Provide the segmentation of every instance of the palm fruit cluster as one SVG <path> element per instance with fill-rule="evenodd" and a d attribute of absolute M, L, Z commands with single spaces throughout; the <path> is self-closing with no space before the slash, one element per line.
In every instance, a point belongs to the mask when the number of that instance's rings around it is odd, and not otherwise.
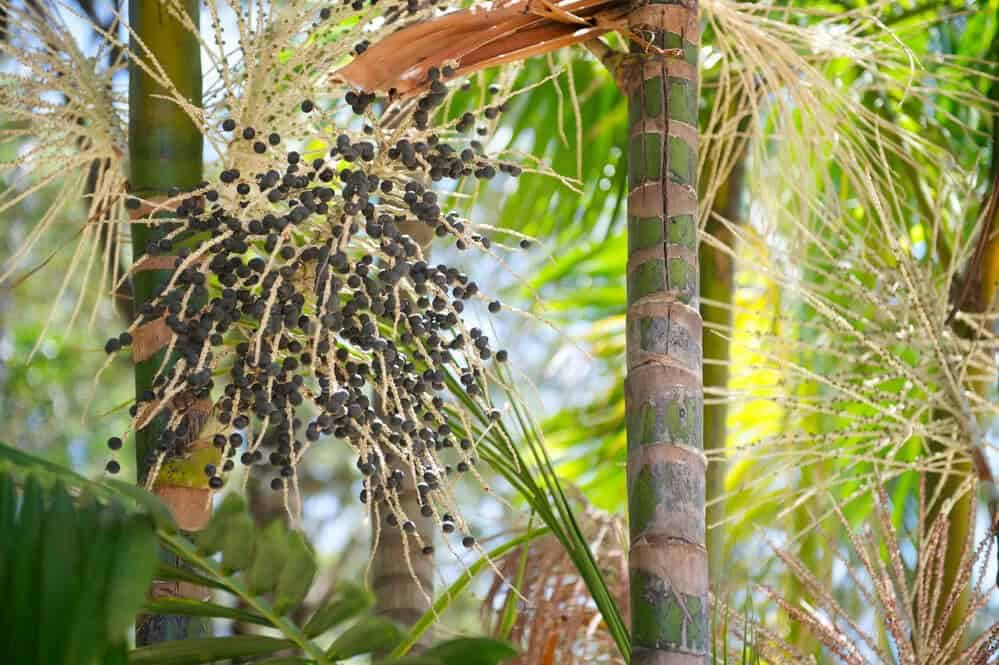
<path fill-rule="evenodd" d="M 364 481 L 359 500 L 372 504 L 381 521 L 412 533 L 415 524 L 401 509 L 397 494 L 416 485 L 423 515 L 436 518 L 446 533 L 458 532 L 466 548 L 475 545 L 452 500 L 446 477 L 473 470 L 476 460 L 470 416 L 449 397 L 449 381 L 481 406 L 480 412 L 499 419 L 486 398 L 491 363 L 507 359 L 483 331 L 465 324 L 465 307 L 478 300 L 494 315 L 502 308 L 459 268 L 428 261 L 416 236 L 451 238 L 458 249 L 488 249 L 492 242 L 442 201 L 462 183 L 491 179 L 501 171 L 516 177 L 520 167 L 489 158 L 472 132 L 477 120 L 469 113 L 432 128 L 440 106 L 457 86 L 447 85 L 451 70 L 430 69 L 427 93 L 418 99 L 389 103 L 363 91 L 349 91 L 341 100 L 301 101 L 292 113 L 311 115 L 322 134 L 309 137 L 301 151 L 287 149 L 288 138 L 265 127 L 242 126 L 229 117 L 220 126 L 232 149 L 250 150 L 270 167 L 252 173 L 226 167 L 214 181 L 189 192 L 169 192 L 174 219 L 166 237 L 144 248 L 147 256 L 172 258 L 172 277 L 151 302 L 141 305 L 134 325 L 106 344 L 109 354 L 125 349 L 146 325 L 162 319 L 170 332 L 168 354 L 176 362 L 164 364 L 152 387 L 132 408 L 136 430 L 158 415 L 168 423 L 146 462 L 154 468 L 168 458 L 184 455 L 189 442 L 197 437 L 188 406 L 209 399 L 221 431 L 212 435 L 221 462 L 205 466 L 206 485 L 218 489 L 237 461 L 269 475 L 272 488 L 286 492 L 295 482 L 297 464 L 310 446 L 334 438 L 351 444 Z M 337 124 L 346 107 L 361 118 Z M 503 105 L 486 108 L 482 114 L 494 119 Z M 434 551 L 430 543 L 418 543 L 426 555 Z M 122 439 L 114 437 L 108 447 L 119 450 Z M 137 209 L 142 202 L 130 198 L 125 205 Z M 112 459 L 108 471 L 121 468 Z"/>

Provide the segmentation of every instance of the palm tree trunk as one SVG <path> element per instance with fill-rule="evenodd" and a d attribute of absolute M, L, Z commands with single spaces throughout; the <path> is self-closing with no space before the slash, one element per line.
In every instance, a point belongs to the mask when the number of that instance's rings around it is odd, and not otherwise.
<path fill-rule="evenodd" d="M 704 233 L 714 238 L 718 244 L 699 243 L 699 256 L 700 296 L 709 302 L 700 302 L 700 310 L 708 333 L 704 335 L 703 346 L 704 359 L 703 384 L 709 400 L 704 407 L 704 451 L 712 460 L 707 469 L 706 482 L 707 513 L 706 520 L 708 525 L 720 523 L 724 516 L 724 483 L 726 471 L 724 456 L 727 433 L 727 403 L 717 395 L 727 388 L 729 375 L 730 343 L 728 337 L 711 333 L 711 328 L 730 329 L 733 317 L 732 308 L 735 289 L 735 265 L 733 254 L 736 238 L 731 224 L 739 223 L 741 201 L 744 183 L 746 154 L 744 147 L 737 157 L 727 178 L 715 196 L 712 207 L 713 215 L 706 223 Z M 709 572 L 711 580 L 717 585 L 725 580 L 724 548 L 724 531 L 719 525 L 708 531 Z M 728 225 L 716 218 L 715 214 L 726 220 Z M 712 392 L 716 399 L 711 402 Z"/>
<path fill-rule="evenodd" d="M 171 188 L 194 189 L 202 180 L 203 134 L 176 103 L 157 96 L 170 94 L 136 64 L 136 58 L 158 62 L 176 89 L 194 106 L 202 103 L 202 78 L 199 42 L 172 14 L 173 7 L 160 0 L 129 0 L 132 57 L 129 66 L 129 148 L 131 193 L 148 201 L 163 200 Z M 210 513 L 210 494 L 203 471 L 204 457 L 197 454 L 168 462 L 161 468 L 155 488 L 155 493 L 168 504 L 182 529 L 195 530 L 203 526 Z M 170 223 L 133 225 L 133 288 L 135 311 L 154 298 L 157 289 L 168 281 L 171 270 L 159 268 L 163 262 L 140 264 L 148 245 L 160 239 L 170 228 Z M 209 634 L 209 621 L 176 616 L 143 616 L 137 623 L 136 640 L 139 645 Z M 139 327 L 134 334 L 135 385 L 137 397 L 150 388 L 166 351 L 154 332 L 163 322 L 151 322 Z M 154 459 L 157 440 L 166 424 L 161 416 L 136 433 L 136 452 L 139 483 L 144 483 Z M 180 596 L 200 595 L 199 589 L 154 585 L 153 593 Z M 199 24 L 199 0 L 184 0 L 180 5 L 195 23 Z M 192 421 L 189 431 L 196 438 L 199 428 Z M 209 403 L 195 406 L 207 415 Z M 137 213 L 144 217 L 148 212 L 141 209 Z"/>
<path fill-rule="evenodd" d="M 385 511 L 381 511 L 381 525 L 373 525 L 379 532 L 372 554 L 371 576 L 372 590 L 375 597 L 375 610 L 377 614 L 393 620 L 408 628 L 415 624 L 430 607 L 427 597 L 433 594 L 433 557 L 422 554 L 416 543 L 415 533 L 404 535 L 401 528 L 385 525 Z M 433 519 L 421 516 L 419 495 L 415 488 L 415 481 L 406 485 L 413 488 L 400 492 L 399 505 L 409 520 L 413 521 L 423 541 L 432 543 L 434 538 L 434 524 Z M 421 637 L 421 645 L 429 639 L 429 633 Z M 403 542 L 404 536 L 408 541 L 408 555 L 406 550 L 407 544 Z"/>
<path fill-rule="evenodd" d="M 702 321 L 698 308 L 698 242 L 696 190 L 699 16 L 696 0 L 681 4 L 647 4 L 634 10 L 629 17 L 630 32 L 661 51 L 637 44 L 622 80 L 629 98 L 629 231 L 626 392 L 628 447 L 628 484 L 630 527 L 630 580 L 633 665 L 663 665 L 706 663 L 708 655 L 708 558 L 705 540 L 705 490 L 706 460 L 703 449 Z"/>
<path fill-rule="evenodd" d="M 416 527 L 412 534 L 404 534 L 402 530 L 385 524 L 385 510 L 381 514 L 382 524 L 376 524 L 372 511 L 372 552 L 371 575 L 372 591 L 375 597 L 375 613 L 393 620 L 408 628 L 414 625 L 429 608 L 433 592 L 433 578 L 434 566 L 433 555 L 423 555 L 416 543 L 433 544 L 437 528 L 433 519 L 421 515 L 421 501 L 416 485 L 419 480 L 410 477 L 399 494 L 399 504 L 402 511 Z M 431 227 L 419 222 L 401 224 L 401 231 L 413 237 L 423 249 L 424 256 L 428 258 L 433 235 Z M 429 630 L 423 633 L 413 652 L 417 653 L 431 644 L 432 634 Z"/>

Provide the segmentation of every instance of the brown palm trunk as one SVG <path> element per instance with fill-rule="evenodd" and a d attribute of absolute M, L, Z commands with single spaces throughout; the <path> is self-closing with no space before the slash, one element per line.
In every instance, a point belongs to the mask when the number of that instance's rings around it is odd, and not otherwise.
<path fill-rule="evenodd" d="M 408 628 L 414 625 L 430 607 L 429 599 L 433 593 L 434 560 L 432 555 L 423 554 L 416 543 L 433 544 L 436 530 L 434 520 L 421 515 L 421 500 L 416 485 L 419 480 L 409 477 L 399 495 L 399 506 L 408 519 L 414 523 L 415 531 L 411 534 L 404 534 L 402 529 L 385 524 L 386 511 L 381 511 L 381 524 L 374 523 L 374 511 L 372 511 L 372 546 L 371 581 L 376 613 L 393 620 Z M 400 229 L 414 238 L 423 247 L 424 255 L 428 257 L 433 236 L 432 229 L 421 223 L 404 223 Z M 433 633 L 428 630 L 422 634 L 414 653 L 429 645 Z"/>

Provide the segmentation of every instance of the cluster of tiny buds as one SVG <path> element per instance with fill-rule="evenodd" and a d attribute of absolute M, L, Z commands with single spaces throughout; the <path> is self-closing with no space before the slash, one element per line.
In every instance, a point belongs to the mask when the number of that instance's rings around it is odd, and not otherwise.
<path fill-rule="evenodd" d="M 357 465 L 365 481 L 360 501 L 380 503 L 389 524 L 400 522 L 395 496 L 415 481 L 424 516 L 437 515 L 446 534 L 457 528 L 440 490 L 443 476 L 470 471 L 477 461 L 471 440 L 460 435 L 469 424 L 455 415 L 456 401 L 444 399 L 452 388 L 477 401 L 491 420 L 500 418 L 486 400 L 487 362 L 508 360 L 479 328 L 467 328 L 462 315 L 469 300 L 483 298 L 477 283 L 455 267 L 427 262 L 412 231 L 423 226 L 439 237 L 451 236 L 460 250 L 474 243 L 488 249 L 490 238 L 471 233 L 456 212 L 445 213 L 427 181 L 494 178 L 496 170 L 475 141 L 460 149 L 423 130 L 448 91 L 442 80 L 454 73 L 431 68 L 429 92 L 418 100 L 413 119 L 417 132 L 388 144 L 366 125 L 363 139 L 343 133 L 336 135 L 324 156 L 307 160 L 298 152 L 286 151 L 283 167 L 247 175 L 232 167 L 221 172 L 217 186 L 206 182 L 189 192 L 169 191 L 177 215 L 144 250 L 147 255 L 172 257 L 174 266 L 152 300 L 139 305 L 134 326 L 106 343 L 105 350 L 112 354 L 132 344 L 145 325 L 162 320 L 171 333 L 168 352 L 175 362 L 161 370 L 130 410 L 139 428 L 147 425 L 154 413 L 161 426 L 144 463 L 150 466 L 187 452 L 200 435 L 204 404 L 212 404 L 212 417 L 231 432 L 212 436 L 220 461 L 204 467 L 208 486 L 218 490 L 237 459 L 244 465 L 272 468 L 271 488 L 284 492 L 295 476 L 297 463 L 309 446 L 327 435 L 350 443 L 358 454 Z M 225 119 L 221 128 L 262 155 L 282 145 L 282 136 Z M 371 93 L 349 92 L 344 100 L 357 114 L 365 114 L 376 100 Z M 298 110 L 307 114 L 320 111 L 314 100 L 304 100 Z M 501 312 L 501 302 L 487 299 L 489 313 Z M 516 177 L 519 167 L 501 164 L 498 169 Z M 123 440 L 112 436 L 107 447 L 119 451 Z M 471 123 L 463 115 L 454 128 L 467 130 Z M 117 474 L 121 466 L 112 458 L 106 471 Z M 129 197 L 125 205 L 137 210 L 140 200 Z M 471 548 L 475 538 L 465 535 L 462 543 Z"/>

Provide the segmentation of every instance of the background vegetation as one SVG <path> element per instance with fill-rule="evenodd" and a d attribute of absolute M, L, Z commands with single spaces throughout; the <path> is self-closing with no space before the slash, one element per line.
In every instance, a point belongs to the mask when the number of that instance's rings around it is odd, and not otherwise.
<path fill-rule="evenodd" d="M 761 657 L 764 662 L 994 663 L 997 642 L 996 549 L 984 469 L 996 468 L 995 287 L 999 254 L 991 237 L 999 103 L 999 3 L 989 2 L 750 3 L 702 2 L 700 214 L 711 572 L 716 659 Z M 486 436 L 481 480 L 454 487 L 465 520 L 477 528 L 481 550 L 438 553 L 434 575 L 439 614 L 426 616 L 438 640 L 489 634 L 520 647 L 519 664 L 623 662 L 609 607 L 627 608 L 624 369 L 626 229 L 627 105 L 603 63 L 579 46 L 471 75 L 472 89 L 457 92 L 442 112 L 449 118 L 505 100 L 507 107 L 480 138 L 490 152 L 526 166 L 524 175 L 458 186 L 452 205 L 497 242 L 489 253 L 459 253 L 450 239 L 433 244 L 433 259 L 460 266 L 508 305 L 498 318 L 473 309 L 468 317 L 509 350 L 509 369 L 492 391 L 505 425 Z M 48 123 L 78 117 L 85 136 L 121 129 L 122 95 L 74 107 L 72 94 L 87 66 L 103 72 L 91 90 L 121 92 L 128 84 L 114 44 L 127 38 L 109 3 L 4 3 L 1 245 L 5 259 L 0 280 L 0 441 L 92 479 L 103 473 L 107 438 L 128 430 L 133 367 L 102 348 L 129 320 L 101 269 L 131 252 L 85 230 L 92 212 L 66 158 L 76 154 L 76 172 L 112 152 L 113 139 L 76 145 L 77 134 L 44 135 Z M 371 600 L 357 583 L 367 573 L 370 531 L 353 454 L 333 440 L 300 461 L 303 513 L 290 516 L 265 481 L 249 480 L 245 503 L 256 524 L 299 527 L 315 550 L 315 579 L 285 613 L 260 603 L 225 562 L 225 547 L 184 543 L 154 506 L 5 452 L 5 477 L 23 493 L 22 522 L 34 492 L 52 492 L 51 511 L 66 510 L 67 493 L 94 492 L 121 512 L 108 529 L 137 530 L 190 559 L 202 556 L 201 582 L 217 589 L 215 635 L 264 635 L 291 643 L 235 641 L 220 656 L 248 658 L 291 648 L 313 661 L 339 658 L 335 641 L 366 620 Z M 206 88 L 217 112 L 248 91 L 223 81 L 206 59 Z M 264 28 L 258 44 L 206 43 L 203 49 L 235 54 L 231 69 L 252 80 L 240 59 L 269 44 Z M 358 608 L 318 629 L 308 623 L 351 593 Z M 209 145 L 205 157 L 212 176 L 241 156 Z M 422 638 L 374 623 L 376 640 L 408 645 Z M 64 58 L 37 59 L 56 38 L 79 45 Z M 124 600 L 111 651 L 143 597 Z M 234 6 L 219 4 L 219 20 L 238 34 Z M 215 503 L 234 502 L 241 483 L 234 477 Z M 286 102 L 307 96 L 273 85 L 267 93 Z M 129 662 L 186 662 L 148 653 Z M 122 457 L 123 478 L 135 478 L 130 456 Z M 14 551 L 33 552 L 19 539 Z"/>

